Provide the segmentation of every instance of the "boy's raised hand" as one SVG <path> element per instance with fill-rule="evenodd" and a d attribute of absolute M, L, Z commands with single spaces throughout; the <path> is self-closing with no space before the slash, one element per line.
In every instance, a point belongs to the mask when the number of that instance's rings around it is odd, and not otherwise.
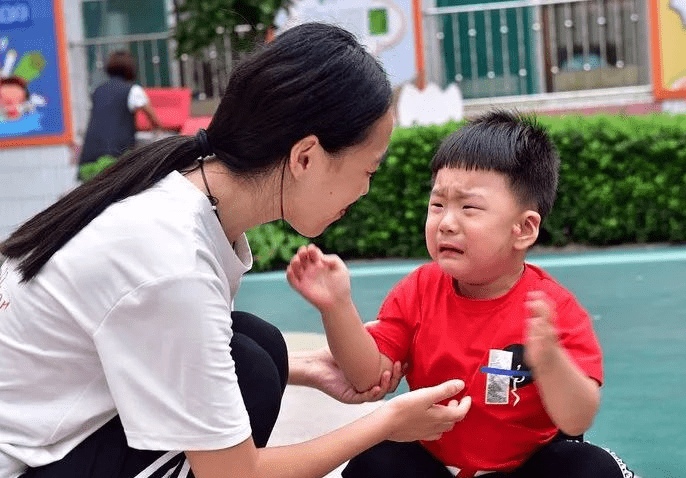
<path fill-rule="evenodd" d="M 542 291 L 530 291 L 527 296 L 526 304 L 530 317 L 526 325 L 525 361 L 534 372 L 544 369 L 553 362 L 560 347 L 557 332 L 555 325 L 556 311 L 554 302 Z"/>
<path fill-rule="evenodd" d="M 337 255 L 326 255 L 316 246 L 312 244 L 306 246 L 301 246 L 291 260 L 286 271 L 288 283 L 307 300 L 321 311 L 335 306 L 338 301 L 345 300 L 350 300 L 351 284 L 348 270 L 343 261 Z"/>

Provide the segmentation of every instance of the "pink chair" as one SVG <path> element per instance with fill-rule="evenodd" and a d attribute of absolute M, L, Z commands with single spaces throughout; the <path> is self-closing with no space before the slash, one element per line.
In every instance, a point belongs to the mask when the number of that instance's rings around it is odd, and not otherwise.
<path fill-rule="evenodd" d="M 170 131 L 180 132 L 186 122 L 190 116 L 191 96 L 191 90 L 188 88 L 145 88 L 145 91 L 149 98 L 151 106 L 155 111 L 162 125 L 162 129 Z M 136 112 L 136 126 L 139 131 L 147 131 L 151 130 L 151 125 L 144 113 L 141 111 Z"/>

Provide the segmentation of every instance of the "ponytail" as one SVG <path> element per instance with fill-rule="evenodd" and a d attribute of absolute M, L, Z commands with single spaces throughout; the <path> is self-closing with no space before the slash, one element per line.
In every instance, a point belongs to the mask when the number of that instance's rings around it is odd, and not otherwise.
<path fill-rule="evenodd" d="M 160 140 L 122 156 L 116 163 L 89 181 L 76 188 L 53 204 L 24 223 L 0 245 L 0 253 L 9 258 L 21 259 L 18 267 L 24 282 L 31 280 L 55 253 L 111 204 L 146 190 L 173 171 L 185 169 L 192 165 L 200 155 L 200 146 L 196 138 L 184 136 L 176 136 Z"/>

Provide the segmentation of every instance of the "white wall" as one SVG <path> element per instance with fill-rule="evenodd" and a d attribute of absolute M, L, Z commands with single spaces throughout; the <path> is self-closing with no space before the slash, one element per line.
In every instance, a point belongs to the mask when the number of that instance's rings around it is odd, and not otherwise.
<path fill-rule="evenodd" d="M 51 145 L 47 146 L 32 146 L 17 148 L 0 148 L 0 241 L 7 237 L 17 226 L 58 199 L 63 194 L 75 185 L 76 170 L 72 158 L 73 154 L 70 145 Z M 68 57 L 68 75 L 72 106 L 72 118 L 75 126 L 77 141 L 80 130 L 84 129 L 88 111 L 84 103 L 88 101 L 85 77 L 85 62 L 82 55 L 74 59 L 70 53 Z M 67 43 L 82 41 L 83 35 L 81 13 L 81 0 L 63 0 Z"/>
<path fill-rule="evenodd" d="M 85 49 L 81 47 L 69 47 L 69 45 L 81 43 L 84 39 L 81 0 L 63 0 L 65 16 L 65 28 L 67 39 L 69 80 L 74 138 L 76 144 L 81 144 L 87 125 L 90 107 L 90 101 L 88 89 L 87 67 Z"/>
<path fill-rule="evenodd" d="M 33 147 L 11 149 L 7 148 L 0 149 L 0 240 L 4 239 L 19 225 L 27 219 L 51 204 L 75 184 L 75 168 L 71 163 L 71 149 L 65 145 Z"/>

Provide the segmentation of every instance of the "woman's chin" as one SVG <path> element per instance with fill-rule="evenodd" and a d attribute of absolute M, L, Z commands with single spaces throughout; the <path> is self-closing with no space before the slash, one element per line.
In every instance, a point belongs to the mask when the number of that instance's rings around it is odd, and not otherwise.
<path fill-rule="evenodd" d="M 301 235 L 307 238 L 313 238 L 318 236 L 322 234 L 330 224 L 326 224 L 322 226 L 316 227 L 296 227 L 291 224 L 292 228 Z"/>
<path fill-rule="evenodd" d="M 335 217 L 327 219 L 323 222 L 316 224 L 303 224 L 297 225 L 289 223 L 293 229 L 301 235 L 308 238 L 312 238 L 316 237 L 320 235 L 330 226 L 342 218 L 345 214 L 346 210 L 344 210 Z"/>

